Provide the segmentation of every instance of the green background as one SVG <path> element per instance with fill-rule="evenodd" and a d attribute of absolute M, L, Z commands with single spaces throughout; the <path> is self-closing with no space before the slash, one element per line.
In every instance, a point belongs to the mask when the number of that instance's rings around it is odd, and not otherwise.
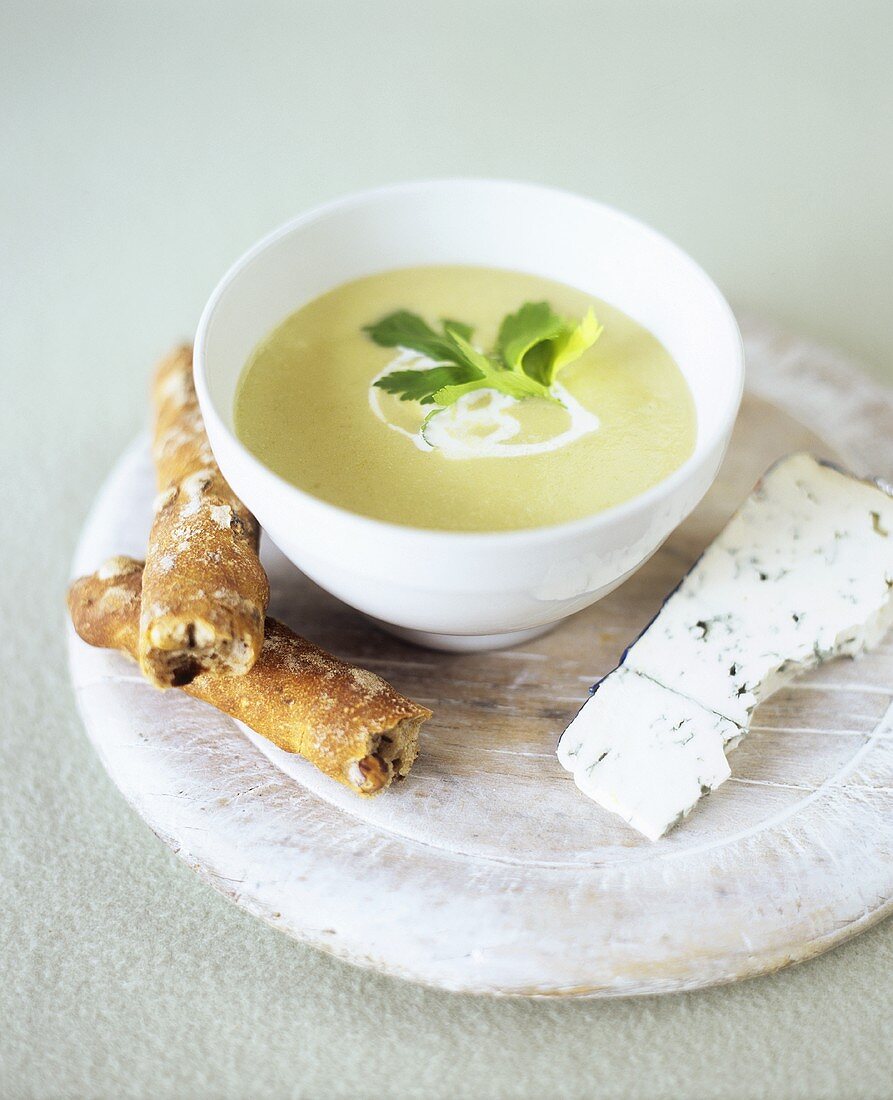
<path fill-rule="evenodd" d="M 198 881 L 139 821 L 107 779 L 76 718 L 64 666 L 62 596 L 74 540 L 102 477 L 144 420 L 147 370 L 169 343 L 193 331 L 202 304 L 223 269 L 258 236 L 310 205 L 360 187 L 406 178 L 464 174 L 516 177 L 561 185 L 619 205 L 667 232 L 703 263 L 734 302 L 845 349 L 890 378 L 893 341 L 893 7 L 887 3 L 498 3 L 490 1 L 356 3 L 154 3 L 0 4 L 0 339 L 2 468 L 0 882 L 0 1095 L 16 1096 L 580 1097 L 879 1097 L 893 1095 L 893 923 L 888 922 L 818 961 L 742 985 L 661 999 L 584 1003 L 501 1002 L 441 994 L 367 974 L 303 948 L 236 909 Z"/>

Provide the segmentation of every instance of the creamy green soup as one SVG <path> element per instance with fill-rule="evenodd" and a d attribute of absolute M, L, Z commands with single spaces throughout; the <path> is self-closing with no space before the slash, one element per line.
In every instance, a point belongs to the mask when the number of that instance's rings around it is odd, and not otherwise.
<path fill-rule="evenodd" d="M 235 428 L 242 442 L 273 471 L 314 496 L 357 513 L 398 524 L 457 531 L 495 531 L 535 527 L 579 519 L 632 498 L 665 478 L 692 454 L 696 431 L 695 407 L 680 370 L 660 341 L 622 312 L 571 287 L 529 274 L 469 266 L 430 266 L 386 272 L 344 284 L 295 311 L 256 348 L 245 367 L 235 397 Z M 459 391 L 441 390 L 425 404 L 405 395 L 416 377 L 405 372 L 431 370 L 440 359 L 398 346 L 379 346 L 366 329 L 397 311 L 410 311 L 440 331 L 443 318 L 454 319 L 469 362 L 497 347 L 502 321 L 528 302 L 559 315 L 600 325 L 598 339 L 559 373 L 547 396 L 498 392 L 480 381 L 444 408 L 439 403 Z M 523 371 L 541 379 L 535 360 L 545 343 L 523 360 Z M 390 376 L 399 370 L 404 392 L 391 392 Z"/>

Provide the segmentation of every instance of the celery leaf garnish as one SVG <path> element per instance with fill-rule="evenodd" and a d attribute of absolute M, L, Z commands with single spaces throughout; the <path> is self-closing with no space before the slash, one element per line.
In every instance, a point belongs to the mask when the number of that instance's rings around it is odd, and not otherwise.
<path fill-rule="evenodd" d="M 454 342 L 466 361 L 478 371 L 478 377 L 459 384 L 448 385 L 434 393 L 434 401 L 443 406 L 451 405 L 466 393 L 481 389 L 493 389 L 518 399 L 533 396 L 547 396 L 545 388 L 525 375 L 506 370 L 498 361 L 482 354 L 474 348 L 455 329 L 448 329 L 449 336 Z"/>
<path fill-rule="evenodd" d="M 389 373 L 376 381 L 375 386 L 399 397 L 401 401 L 415 400 L 422 404 L 432 404 L 435 400 L 435 395 L 445 387 L 467 383 L 475 376 L 471 370 L 457 365 L 442 365 L 422 370 L 400 370 Z"/>
<path fill-rule="evenodd" d="M 582 356 L 600 338 L 604 327 L 597 321 L 594 311 L 591 307 L 577 326 L 570 324 L 568 328 L 553 344 L 550 372 L 550 384 L 562 369 Z"/>
<path fill-rule="evenodd" d="M 518 400 L 535 397 L 558 401 L 550 389 L 560 371 L 583 354 L 601 335 L 602 330 L 591 308 L 579 324 L 557 315 L 546 302 L 524 304 L 518 311 L 505 317 L 499 331 L 496 350 L 488 356 L 470 344 L 473 327 L 454 320 L 443 320 L 441 331 L 434 330 L 423 318 L 407 310 L 396 311 L 364 329 L 377 344 L 386 347 L 399 347 L 419 353 L 438 365 L 420 370 L 395 370 L 379 378 L 374 385 L 404 400 L 440 406 L 426 416 L 425 425 L 442 409 L 453 404 L 466 394 L 477 390 L 492 389 Z"/>
<path fill-rule="evenodd" d="M 463 324 L 451 321 L 445 323 L 443 331 L 439 333 L 430 327 L 421 317 L 406 310 L 400 310 L 386 316 L 376 323 L 364 328 L 374 342 L 384 347 L 400 347 L 418 352 L 438 363 L 449 362 L 464 364 L 454 344 L 449 339 L 447 330 L 449 326 L 466 339 L 470 339 L 473 329 Z"/>
<path fill-rule="evenodd" d="M 517 372 L 523 372 L 547 388 L 551 386 L 561 369 L 580 357 L 598 338 L 602 331 L 591 308 L 579 324 L 558 316 L 546 302 L 524 304 L 516 313 L 506 316 L 500 328 L 498 340 L 499 352 L 508 367 Z"/>

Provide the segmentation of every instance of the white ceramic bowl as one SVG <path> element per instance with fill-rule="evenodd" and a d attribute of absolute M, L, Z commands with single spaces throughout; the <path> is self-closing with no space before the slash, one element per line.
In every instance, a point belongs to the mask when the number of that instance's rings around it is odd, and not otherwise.
<path fill-rule="evenodd" d="M 200 319 L 195 348 L 195 380 L 207 431 L 222 472 L 280 549 L 315 582 L 403 637 L 438 648 L 462 650 L 496 647 L 527 639 L 604 596 L 638 568 L 690 512 L 713 482 L 731 434 L 743 386 L 743 353 L 739 331 L 728 304 L 706 274 L 679 248 L 630 216 L 578 196 L 528 184 L 480 180 L 448 180 L 397 185 L 352 196 L 311 211 L 273 232 L 237 261 L 215 289 Z M 617 507 L 571 523 L 513 532 L 455 533 L 400 526 L 363 517 L 326 503 L 287 483 L 250 454 L 233 432 L 233 405 L 237 379 L 251 351 L 279 322 L 306 302 L 348 280 L 393 268 L 436 263 L 475 264 L 530 272 L 573 285 L 622 309 L 662 341 L 683 371 L 695 400 L 698 422 L 695 452 L 677 471 L 647 492 Z"/>

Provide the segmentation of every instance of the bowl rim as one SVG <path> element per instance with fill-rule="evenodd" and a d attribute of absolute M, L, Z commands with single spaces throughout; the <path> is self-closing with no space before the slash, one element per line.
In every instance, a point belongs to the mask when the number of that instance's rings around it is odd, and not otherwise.
<path fill-rule="evenodd" d="M 453 545 L 504 546 L 514 543 L 540 543 L 596 531 L 660 504 L 696 472 L 702 460 L 730 437 L 739 409 L 744 387 L 744 348 L 739 326 L 729 303 L 703 267 L 666 235 L 613 205 L 558 187 L 531 182 L 489 177 L 445 177 L 396 182 L 352 192 L 316 205 L 274 228 L 241 254 L 220 277 L 200 315 L 194 344 L 193 375 L 203 419 L 214 421 L 215 432 L 224 435 L 255 471 L 272 479 L 304 507 L 341 522 L 350 521 L 368 532 L 392 537 L 432 539 Z M 699 426 L 695 450 L 677 469 L 651 487 L 625 501 L 579 519 L 554 524 L 494 531 L 456 531 L 397 523 L 366 516 L 319 498 L 286 480 L 252 453 L 219 414 L 207 383 L 206 348 L 208 333 L 223 297 L 233 283 L 273 245 L 311 222 L 382 198 L 408 192 L 445 189 L 456 186 L 519 189 L 548 198 L 558 198 L 601 209 L 605 214 L 642 232 L 671 252 L 700 278 L 713 298 L 733 337 L 736 352 L 730 394 L 709 425 Z"/>

